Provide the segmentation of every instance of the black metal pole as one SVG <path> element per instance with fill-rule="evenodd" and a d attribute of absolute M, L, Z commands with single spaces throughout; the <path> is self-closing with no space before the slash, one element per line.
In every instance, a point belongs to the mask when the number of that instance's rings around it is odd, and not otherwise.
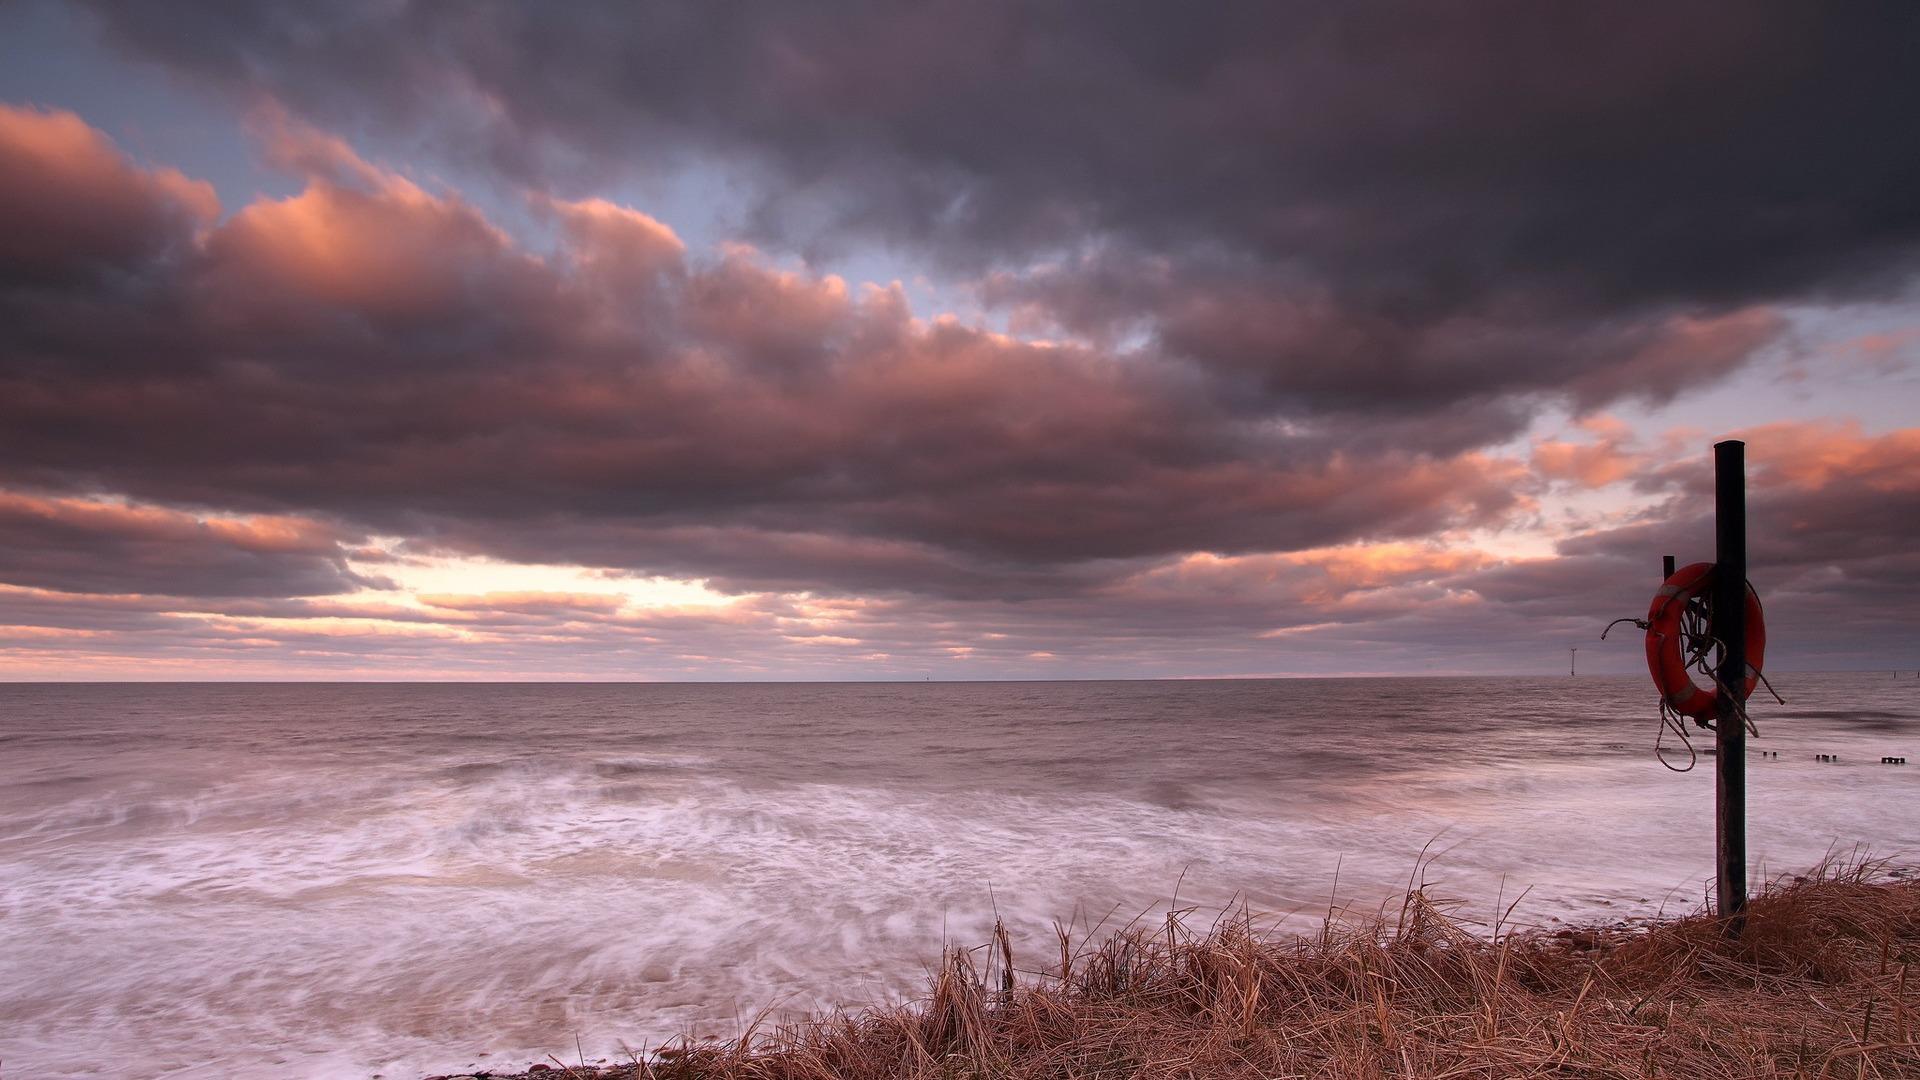
<path fill-rule="evenodd" d="M 1717 676 L 1721 689 L 1715 725 L 1717 889 L 1718 914 L 1732 918 L 1728 932 L 1738 931 L 1738 917 L 1746 906 L 1745 769 L 1745 726 L 1740 714 L 1747 669 L 1744 646 L 1747 576 L 1744 442 L 1729 439 L 1715 444 L 1716 558 L 1712 594 L 1711 633 L 1723 646 Z"/>
<path fill-rule="evenodd" d="M 1662 581 L 1670 579 L 1676 571 L 1676 557 L 1673 555 L 1665 555 L 1663 558 L 1663 568 Z"/>

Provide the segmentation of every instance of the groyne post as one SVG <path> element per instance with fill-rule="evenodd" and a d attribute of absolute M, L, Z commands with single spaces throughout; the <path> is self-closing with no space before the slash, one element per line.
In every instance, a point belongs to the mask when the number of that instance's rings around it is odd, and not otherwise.
<path fill-rule="evenodd" d="M 1719 684 L 1718 711 L 1715 721 L 1716 787 L 1717 912 L 1728 920 L 1728 933 L 1738 933 L 1740 916 L 1746 904 L 1746 843 L 1745 726 L 1741 694 L 1745 684 L 1747 663 L 1744 653 L 1747 575 L 1744 442 L 1727 439 L 1715 444 L 1716 565 L 1714 573 L 1710 633 L 1723 646 L 1717 676 Z"/>

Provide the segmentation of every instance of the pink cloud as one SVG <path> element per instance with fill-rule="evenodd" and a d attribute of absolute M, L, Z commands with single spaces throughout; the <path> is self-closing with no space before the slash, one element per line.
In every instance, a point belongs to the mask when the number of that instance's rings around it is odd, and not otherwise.
<path fill-rule="evenodd" d="M 1576 442 L 1553 439 L 1536 440 L 1531 451 L 1531 467 L 1536 474 L 1548 480 L 1566 482 L 1585 488 L 1601 488 L 1635 476 L 1649 463 L 1647 457 L 1633 448 L 1634 439 L 1630 430 L 1618 420 L 1610 417 L 1590 417 L 1579 425 L 1598 437 L 1592 442 Z"/>
<path fill-rule="evenodd" d="M 208 247 L 215 269 L 208 283 L 210 305 L 217 311 L 229 307 L 244 311 L 296 306 L 354 313 L 382 321 L 415 322 L 453 317 L 486 294 L 478 292 L 493 274 L 512 271 L 525 258 L 514 255 L 509 239 L 474 209 L 454 197 L 429 194 L 399 176 L 369 169 L 368 183 L 345 184 L 321 175 L 310 176 L 307 188 L 295 197 L 248 204 L 212 235 Z"/>
<path fill-rule="evenodd" d="M 1483 455 L 1303 445 L 1281 428 L 1242 425 L 1177 370 L 1140 358 L 1024 342 L 949 319 L 915 320 L 898 287 L 851 289 L 842 279 L 777 267 L 739 247 L 712 263 L 690 264 L 679 238 L 653 218 L 601 200 L 549 201 L 567 244 L 549 259 L 523 252 L 471 205 L 362 160 L 343 141 L 271 115 L 264 123 L 271 157 L 307 177 L 300 195 L 251 203 L 214 229 L 149 310 L 113 301 L 142 340 L 167 343 L 161 362 L 193 373 L 171 381 L 137 365 L 84 381 L 0 368 L 33 422 L 15 431 L 58 431 L 57 447 L 20 445 L 25 482 L 69 484 L 68 470 L 149 501 L 227 502 L 319 512 L 463 551 L 523 554 L 529 544 L 560 544 L 555 556 L 593 565 L 757 582 L 788 564 L 776 552 L 806 549 L 808 572 L 827 587 L 955 589 L 998 580 L 1036 588 L 1062 566 L 1205 549 L 1229 552 L 1407 535 L 1450 525 L 1488 523 L 1524 507 L 1518 464 Z M 748 541 L 711 547 L 675 539 L 702 529 Z M 54 320 L 39 332 L 48 340 L 80 331 Z M 31 318 L 68 319 L 72 307 L 26 312 Z"/>
<path fill-rule="evenodd" d="M 1857 422 L 1777 422 L 1737 433 L 1749 443 L 1756 484 L 1811 489 L 1854 486 L 1889 494 L 1912 494 L 1920 491 L 1920 428 L 1903 429 L 1868 437 Z"/>
<path fill-rule="evenodd" d="M 1173 350 L 1034 343 L 949 319 L 916 319 L 898 287 L 859 287 L 737 248 L 703 260 L 657 219 L 604 200 L 543 200 L 562 236 L 554 255 L 529 253 L 454 191 L 433 191 L 361 158 L 342 140 L 285 122 L 268 131 L 270 157 L 307 180 L 299 195 L 250 203 L 222 224 L 202 185 L 130 164 L 75 117 L 16 110 L 0 126 L 0 152 L 42 180 L 0 187 L 0 226 L 43 217 L 127 288 L 76 279 L 6 293 L 9 338 L 34 344 L 0 353 L 0 574 L 14 626 L 73 631 L 103 650 L 299 655 L 320 666 L 529 670 L 685 670 L 683 657 L 727 657 L 760 672 L 841 672 L 965 656 L 972 665 L 1178 662 L 1214 650 L 1244 672 L 1262 643 L 1343 634 L 1365 620 L 1443 635 L 1449 620 L 1486 629 L 1576 597 L 1623 536 L 1590 533 L 1548 566 L 1510 564 L 1444 537 L 1523 522 L 1538 510 L 1542 478 L 1577 485 L 1694 483 L 1598 413 L 1582 421 L 1590 439 L 1546 440 L 1524 461 L 1476 447 L 1506 433 L 1460 399 L 1539 387 L 1539 373 L 1513 367 L 1559 326 L 1457 313 L 1410 334 L 1331 303 L 1234 293 L 1156 295 Z M 1772 506 L 1864 580 L 1889 578 L 1902 568 L 1887 521 L 1907 513 L 1919 454 L 1909 432 L 1868 438 L 1856 428 L 1782 425 L 1755 433 L 1756 488 L 1788 494 Z M 549 593 L 425 594 L 410 604 L 316 599 L 376 584 L 350 568 L 376 534 L 432 551 L 707 580 L 733 603 L 645 609 L 608 596 Z M 1736 366 L 1778 332 L 1768 309 L 1670 316 L 1584 337 L 1575 395 L 1667 394 Z M 1357 403 L 1374 381 L 1408 375 L 1413 399 L 1450 403 L 1347 435 L 1342 420 L 1234 396 L 1249 371 L 1287 392 Z M 137 241 L 94 244 L 77 191 L 131 224 Z M 171 594 L 199 599 L 109 606 L 80 597 Z M 1641 525 L 1685 523 L 1679 502 L 1650 508 Z M 68 255 L 22 246 L 16 256 L 57 271 Z M 1854 541 L 1829 535 L 1828 517 L 1868 523 Z M 1210 351 L 1222 362 L 1202 370 L 1171 354 Z M 1261 367 L 1276 342 L 1290 360 Z"/>
<path fill-rule="evenodd" d="M 71 112 L 0 105 L 0 222 L 0 270 L 31 277 L 55 278 L 97 267 L 150 257 L 187 242 L 216 218 L 221 207 L 211 185 L 169 168 L 147 169 L 130 162 L 108 138 Z"/>
<path fill-rule="evenodd" d="M 535 198 L 536 205 L 547 209 L 558 217 L 564 229 L 568 256 L 588 275 L 614 284 L 648 288 L 654 275 L 679 270 L 687 248 L 671 227 L 640 211 L 602 199 L 562 200 L 542 195 Z"/>

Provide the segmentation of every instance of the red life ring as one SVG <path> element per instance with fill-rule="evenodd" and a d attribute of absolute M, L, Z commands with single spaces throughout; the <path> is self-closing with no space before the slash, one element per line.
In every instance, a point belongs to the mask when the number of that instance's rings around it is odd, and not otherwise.
<path fill-rule="evenodd" d="M 1666 580 L 1654 597 L 1647 619 L 1646 654 L 1652 678 L 1666 704 L 1678 714 L 1709 722 L 1718 715 L 1717 689 L 1703 689 L 1694 682 L 1687 666 L 1686 645 L 1683 639 L 1682 618 L 1690 601 L 1707 593 L 1712 586 L 1715 565 L 1703 562 L 1682 567 Z M 1757 596 L 1749 582 L 1746 591 L 1744 638 L 1745 677 L 1740 688 L 1741 701 L 1747 700 L 1756 687 L 1764 660 L 1766 637 L 1762 610 Z"/>

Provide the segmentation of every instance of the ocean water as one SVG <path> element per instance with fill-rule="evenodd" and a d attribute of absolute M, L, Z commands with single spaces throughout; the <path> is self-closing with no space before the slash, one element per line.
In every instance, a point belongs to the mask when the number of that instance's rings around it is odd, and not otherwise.
<path fill-rule="evenodd" d="M 410 1076 L 574 1056 L 576 1036 L 590 1060 L 685 1032 L 730 1034 L 756 1015 L 894 999 L 917 991 L 945 942 L 982 942 L 996 912 L 1009 923 L 1018 966 L 1045 966 L 1056 920 L 1087 930 L 1161 912 L 1174 896 L 1207 912 L 1236 902 L 1305 927 L 1338 902 L 1377 905 L 1417 873 L 1476 920 L 1524 893 L 1514 920 L 1638 917 L 1697 908 L 1712 870 L 1712 760 L 1681 776 L 1654 760 L 1652 698 L 1644 678 L 1564 678 L 845 685 L 0 685 L 0 1076 Z M 1911 672 L 1777 677 L 1788 706 L 1761 705 L 1749 775 L 1755 875 L 1803 869 L 1836 849 L 1904 858 L 1920 832 L 1920 679 Z"/>

